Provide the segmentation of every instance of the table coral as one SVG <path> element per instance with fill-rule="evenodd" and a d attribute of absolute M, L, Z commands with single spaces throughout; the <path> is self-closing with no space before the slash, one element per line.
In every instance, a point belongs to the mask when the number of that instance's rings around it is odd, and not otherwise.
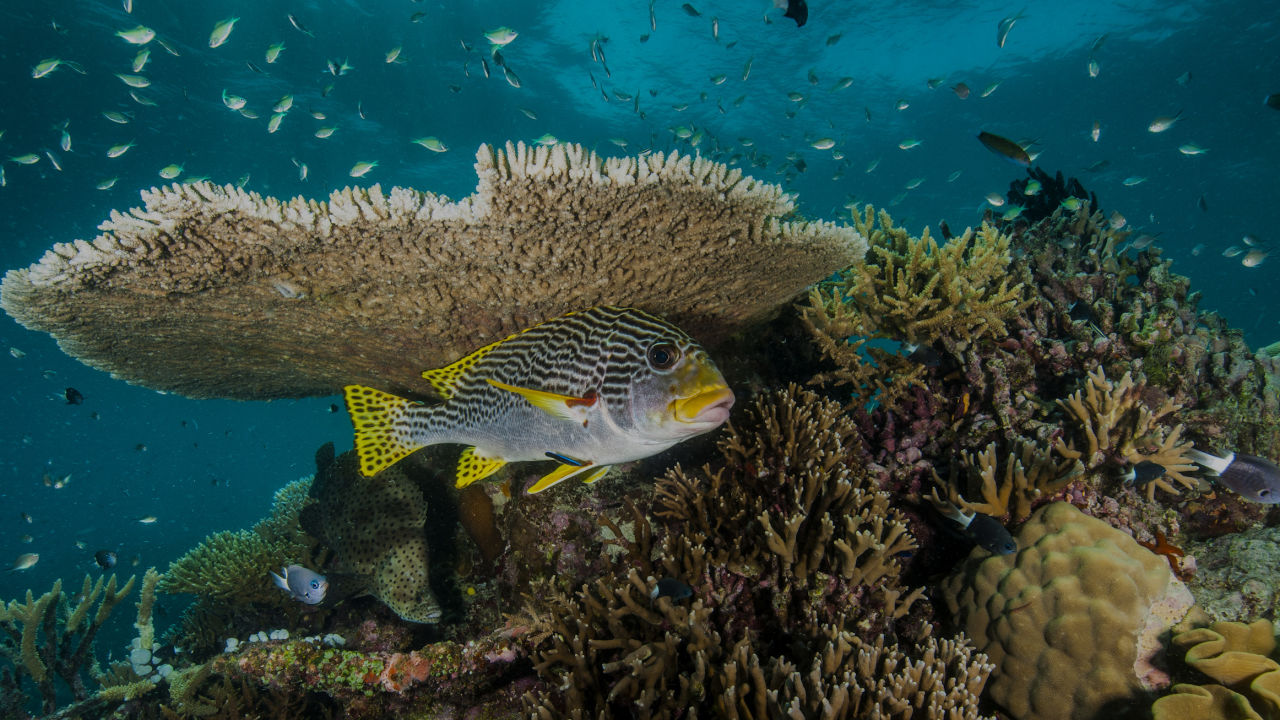
<path fill-rule="evenodd" d="M 1181 618 L 1194 603 L 1188 590 L 1171 572 L 1165 560 L 1138 545 L 1131 537 L 1099 520 L 1084 515 L 1068 503 L 1053 503 L 1038 510 L 1017 533 L 1019 553 L 998 557 L 976 550 L 958 571 L 943 584 L 945 602 L 961 627 L 996 666 L 987 693 L 1017 720 L 1086 720 L 1109 704 L 1131 699 L 1146 689 L 1167 685 L 1169 678 L 1151 664 L 1161 633 Z"/>
<path fill-rule="evenodd" d="M 580 145 L 532 146 L 512 142 L 503 147 L 481 146 L 476 154 L 477 190 L 459 201 L 406 188 L 344 188 L 323 201 L 264 197 L 234 187 L 195 182 L 144 191 L 142 208 L 112 213 L 97 238 L 57 244 L 34 265 L 7 273 L 0 288 L 1 306 L 26 327 L 51 333 L 68 354 L 127 381 L 193 397 L 260 399 L 331 394 L 352 383 L 430 396 L 432 388 L 419 374 L 549 318 L 605 303 L 637 307 L 663 316 L 706 342 L 767 319 L 812 283 L 863 258 L 867 245 L 851 227 L 794 219 L 795 202 L 779 188 L 702 157 L 658 152 L 641 157 L 602 158 Z M 516 289 L 520 303 L 507 301 Z"/>

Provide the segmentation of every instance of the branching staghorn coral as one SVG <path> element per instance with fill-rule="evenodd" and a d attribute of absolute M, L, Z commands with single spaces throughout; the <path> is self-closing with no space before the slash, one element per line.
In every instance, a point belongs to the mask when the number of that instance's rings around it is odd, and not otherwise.
<path fill-rule="evenodd" d="M 1168 430 L 1158 423 L 1181 407 L 1166 397 L 1154 411 L 1143 398 L 1148 392 L 1145 385 L 1135 383 L 1127 371 L 1118 383 L 1109 380 L 1100 366 L 1089 374 L 1084 386 L 1058 404 L 1075 420 L 1085 441 L 1082 448 L 1077 449 L 1075 442 L 1058 440 L 1054 450 L 1067 459 L 1081 461 L 1087 473 L 1110 467 L 1116 468 L 1148 461 L 1157 463 L 1165 468 L 1165 474 L 1149 482 L 1144 489 L 1149 501 L 1154 499 L 1155 489 L 1177 493 L 1170 479 L 1189 489 L 1196 486 L 1195 479 L 1185 474 L 1197 467 L 1184 453 L 1193 446 L 1190 441 L 1180 441 L 1183 425 Z"/>
<path fill-rule="evenodd" d="M 967 500 L 964 495 L 973 484 L 957 480 L 954 476 L 946 483 L 934 471 L 933 476 L 948 501 L 964 509 L 999 517 L 1009 514 L 1011 521 L 1020 522 L 1029 517 L 1037 500 L 1045 499 L 1062 488 L 1082 470 L 1077 459 L 1055 460 L 1051 453 L 1030 442 L 1023 442 L 1018 450 L 1009 452 L 1004 461 L 1004 470 L 1001 474 L 995 441 L 976 454 L 964 451 L 962 466 L 970 476 L 976 475 L 981 482 L 978 492 L 982 501 Z"/>
<path fill-rule="evenodd" d="M 205 600 L 286 604 L 294 602 L 270 584 L 268 573 L 295 562 L 304 563 L 310 559 L 312 544 L 299 526 L 298 515 L 309 500 L 307 493 L 312 478 L 308 477 L 290 483 L 276 492 L 271 514 L 247 531 L 222 531 L 213 534 L 173 563 L 160 581 L 159 590 L 168 593 L 192 593 Z"/>
<path fill-rule="evenodd" d="M 766 395 L 720 445 L 723 461 L 693 474 L 675 468 L 658 482 L 654 525 L 633 506 L 633 531 L 628 538 L 614 522 L 604 520 L 621 548 L 613 572 L 575 590 L 537 588 L 516 622 L 536 646 L 536 669 L 556 690 L 540 696 L 531 708 L 536 718 L 633 716 L 671 718 L 698 715 L 752 719 L 795 717 L 872 718 L 892 710 L 894 718 L 976 718 L 978 695 L 990 667 L 963 640 L 938 644 L 919 631 L 915 646 L 886 646 L 913 624 L 904 618 L 923 592 L 901 587 L 897 555 L 916 547 L 900 515 L 858 470 L 861 451 L 856 428 L 835 403 L 794 387 Z M 683 600 L 657 595 L 659 577 L 688 583 L 693 597 Z"/>
<path fill-rule="evenodd" d="M 33 684 L 40 696 L 42 711 L 50 714 L 57 708 L 58 696 L 54 678 L 61 679 L 75 700 L 82 701 L 91 696 L 82 674 L 96 663 L 93 653 L 94 641 L 99 630 L 117 604 L 132 591 L 136 578 L 130 577 L 122 587 L 117 585 L 116 575 L 94 581 L 86 575 L 81 590 L 74 599 L 63 596 L 61 580 L 57 580 L 49 591 L 37 598 L 28 589 L 25 602 L 14 600 L 0 606 L 0 630 L 10 642 L 0 644 L 0 650 L 11 667 L 4 670 L 4 683 L 9 690 L 21 693 L 25 678 Z"/>
<path fill-rule="evenodd" d="M 853 214 L 855 228 L 871 244 L 866 262 L 848 267 L 837 282 L 812 290 L 805 321 L 823 353 L 841 369 L 818 377 L 823 381 L 849 382 L 867 400 L 878 390 L 881 403 L 891 407 L 905 395 L 907 387 L 920 381 L 921 367 L 884 351 L 870 352 L 878 368 L 870 371 L 860 353 L 865 338 L 882 338 L 919 345 L 939 343 L 951 353 L 962 352 L 978 340 L 1008 335 L 1008 323 L 1030 304 L 1022 283 L 1010 280 L 1010 237 L 985 224 L 939 246 L 926 227 L 919 238 L 910 236 L 906 230 L 894 226 L 888 214 L 866 207 L 864 215 Z"/>

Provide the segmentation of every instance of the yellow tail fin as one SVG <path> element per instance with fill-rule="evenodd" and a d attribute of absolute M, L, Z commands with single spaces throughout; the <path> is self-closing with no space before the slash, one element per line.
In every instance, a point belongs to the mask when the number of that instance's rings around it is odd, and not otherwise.
<path fill-rule="evenodd" d="M 355 446 L 359 460 L 359 468 L 362 475 L 370 477 L 387 468 L 424 446 L 406 439 L 402 423 L 411 407 L 418 403 L 372 388 L 358 385 L 344 386 L 346 405 L 355 430 Z"/>

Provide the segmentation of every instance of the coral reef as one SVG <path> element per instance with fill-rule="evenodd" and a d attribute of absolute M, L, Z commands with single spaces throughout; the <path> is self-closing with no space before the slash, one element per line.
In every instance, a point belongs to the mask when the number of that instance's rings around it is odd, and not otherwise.
<path fill-rule="evenodd" d="M 421 370 L 445 365 L 479 347 L 550 318 L 604 303 L 634 306 L 663 316 L 706 342 L 766 319 L 812 283 L 862 258 L 867 245 L 853 229 L 824 222 L 782 221 L 794 215 L 795 203 L 780 189 L 698 156 L 656 153 L 642 157 L 602 158 L 578 145 L 532 146 L 508 143 L 504 150 L 482 145 L 477 153 L 478 189 L 458 202 L 409 189 L 349 188 L 333 193 L 327 202 L 276 199 L 199 181 L 143 192 L 144 207 L 113 213 L 92 242 L 59 243 L 30 268 L 10 271 L 0 287 L 0 305 L 23 325 L 52 334 L 66 353 L 129 382 L 193 397 L 260 399 L 332 394 L 351 383 L 431 395 Z M 529 278 L 516 305 L 509 303 L 511 278 Z"/>
<path fill-rule="evenodd" d="M 976 476 L 980 481 L 981 502 L 966 500 L 956 481 L 943 482 L 934 472 L 935 482 L 944 489 L 948 501 L 967 510 L 999 517 L 1007 514 L 1015 521 L 1022 522 L 1030 516 L 1034 502 L 1042 498 L 1049 498 L 1080 473 L 1080 463 L 1076 460 L 1055 461 L 1051 454 L 1032 443 L 1023 443 L 1018 452 L 1010 452 L 1006 458 L 1003 473 L 999 473 L 999 464 L 995 441 L 976 454 L 966 452 L 963 456 L 963 465 L 970 476 Z M 1002 477 L 997 484 L 997 476 Z"/>
<path fill-rule="evenodd" d="M 1023 283 L 1010 281 L 1010 237 L 985 224 L 979 231 L 970 230 L 940 247 L 926 228 L 918 238 L 893 225 L 889 214 L 866 207 L 864 216 L 853 215 L 856 230 L 870 242 L 867 261 L 847 268 L 836 282 L 822 285 L 811 293 L 805 320 L 824 355 L 837 364 L 839 368 L 814 380 L 851 384 L 855 395 L 895 408 L 911 384 L 919 384 L 923 369 L 900 356 L 866 346 L 867 340 L 879 338 L 961 352 L 983 338 L 999 338 L 1008 334 L 1008 323 L 1029 304 Z"/>
<path fill-rule="evenodd" d="M 1191 595 L 1162 558 L 1139 546 L 1131 537 L 1100 520 L 1086 516 L 1070 504 L 1058 502 L 1041 507 L 1019 530 L 1017 555 L 991 555 L 977 550 L 943 586 L 945 601 L 962 628 L 997 667 L 987 688 L 990 696 L 1019 720 L 1087 720 L 1112 703 L 1126 701 L 1147 689 L 1167 686 L 1169 678 L 1151 663 L 1159 649 L 1159 635 L 1183 617 L 1193 604 Z"/>
<path fill-rule="evenodd" d="M 120 704 L 143 696 L 155 689 L 158 679 L 143 677 L 132 669 L 129 662 L 118 662 L 103 670 L 95 656 L 95 639 L 116 606 L 132 592 L 137 577 L 132 576 L 120 587 L 115 575 L 94 580 L 86 576 L 80 591 L 71 597 L 63 595 L 61 580 L 56 581 L 50 590 L 36 599 L 28 589 L 25 602 L 14 600 L 0 605 L 0 629 L 7 637 L 0 650 L 9 666 L 0 670 L 0 713 L 5 717 L 28 718 L 26 686 L 34 686 L 43 712 L 49 718 L 95 717 Z M 145 641 L 150 649 L 154 636 L 151 614 L 159 574 L 151 567 L 144 574 L 135 626 L 139 631 L 139 643 Z M 73 701 L 59 709 L 60 694 L 55 679 L 61 680 Z M 93 692 L 86 681 L 86 675 L 99 685 Z"/>
<path fill-rule="evenodd" d="M 1215 682 L 1200 684 L 1180 683 L 1173 686 L 1170 693 L 1156 700 L 1151 707 L 1153 720 L 1181 720 L 1188 717 L 1206 720 L 1261 720 L 1280 716 L 1280 664 L 1270 657 L 1277 646 L 1272 621 L 1260 620 L 1250 624 L 1223 621 L 1179 633 L 1173 637 L 1173 645 L 1185 651 L 1184 662 L 1202 677 L 1206 676 Z"/>
<path fill-rule="evenodd" d="M 1184 452 L 1192 447 L 1192 442 L 1180 442 L 1183 424 L 1167 430 L 1157 423 L 1181 408 L 1168 397 L 1154 410 L 1144 398 L 1163 394 L 1134 382 L 1129 372 L 1117 383 L 1107 380 L 1103 368 L 1090 372 L 1084 387 L 1058 403 L 1078 424 L 1086 441 L 1079 450 L 1073 441 L 1056 443 L 1054 449 L 1067 459 L 1081 461 L 1086 471 L 1094 471 L 1108 467 L 1114 470 L 1126 463 L 1133 466 L 1146 460 L 1161 465 L 1165 472 L 1147 483 L 1144 488 L 1148 501 L 1154 500 L 1154 490 L 1177 493 L 1170 479 L 1187 488 L 1196 488 L 1196 480 L 1185 474 L 1198 468 Z"/>
<path fill-rule="evenodd" d="M 319 712 L 321 717 L 369 718 L 400 717 L 411 707 L 418 715 L 431 708 L 439 716 L 450 716 L 491 699 L 493 716 L 502 716 L 498 705 L 516 706 L 513 700 L 505 697 L 502 686 L 517 674 L 523 655 L 510 639 L 495 633 L 465 644 L 442 641 L 410 652 L 365 651 L 330 647 L 303 639 L 243 644 L 236 651 L 219 655 L 204 664 L 181 671 L 170 683 L 170 705 L 187 717 L 229 716 L 223 706 L 227 695 L 241 695 L 251 704 L 292 702 L 291 713 Z M 309 714 L 285 714 L 272 717 L 314 717 Z"/>
<path fill-rule="evenodd" d="M 919 604 L 921 590 L 908 591 L 899 584 L 899 556 L 915 546 L 899 514 L 855 467 L 859 467 L 858 431 L 837 403 L 793 387 L 761 397 L 745 422 L 720 443 L 722 461 L 693 474 L 676 467 L 658 483 L 655 526 L 634 507 L 631 533 L 608 520 L 621 552 L 611 573 L 575 590 L 538 588 L 517 624 L 534 640 L 538 672 L 555 690 L 542 693 L 533 707 L 537 717 L 595 717 L 638 712 L 657 719 L 701 711 L 724 717 L 757 718 L 822 714 L 835 718 L 894 717 L 978 717 L 977 698 L 990 666 L 962 639 L 938 641 L 908 613 Z M 657 594 L 659 576 L 687 583 L 691 597 L 687 602 Z M 906 645 L 892 643 L 898 635 L 912 638 Z"/>
<path fill-rule="evenodd" d="M 1236 534 L 1207 541 L 1195 542 L 1185 546 L 1188 553 L 1196 557 L 1196 572 L 1187 583 L 1200 606 L 1212 619 L 1220 621 L 1269 617 L 1280 602 L 1280 591 L 1274 578 L 1280 577 L 1280 527 L 1255 527 Z"/>
<path fill-rule="evenodd" d="M 313 565 L 313 544 L 302 531 L 299 522 L 299 514 L 307 503 L 311 478 L 301 478 L 275 492 L 271 514 L 249 530 L 217 532 L 213 534 L 171 564 L 159 585 L 160 592 L 194 594 L 203 601 L 228 601 L 282 605 L 295 602 L 274 587 L 268 574 L 292 563 Z"/>

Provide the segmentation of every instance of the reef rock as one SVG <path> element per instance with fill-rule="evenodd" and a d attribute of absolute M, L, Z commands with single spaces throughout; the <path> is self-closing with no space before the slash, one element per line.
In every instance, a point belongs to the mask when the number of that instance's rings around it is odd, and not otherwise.
<path fill-rule="evenodd" d="M 1005 707 L 1016 720 L 1086 720 L 1149 689 L 1168 686 L 1169 676 L 1151 665 L 1160 634 L 1182 618 L 1194 603 L 1189 591 L 1172 573 L 1165 559 L 1140 546 L 1132 537 L 1062 502 L 1045 505 L 1032 516 L 1017 534 L 1019 553 L 996 557 L 976 548 L 957 572 L 944 583 L 945 601 L 961 627 L 997 667 L 987 687 L 991 698 Z"/>

